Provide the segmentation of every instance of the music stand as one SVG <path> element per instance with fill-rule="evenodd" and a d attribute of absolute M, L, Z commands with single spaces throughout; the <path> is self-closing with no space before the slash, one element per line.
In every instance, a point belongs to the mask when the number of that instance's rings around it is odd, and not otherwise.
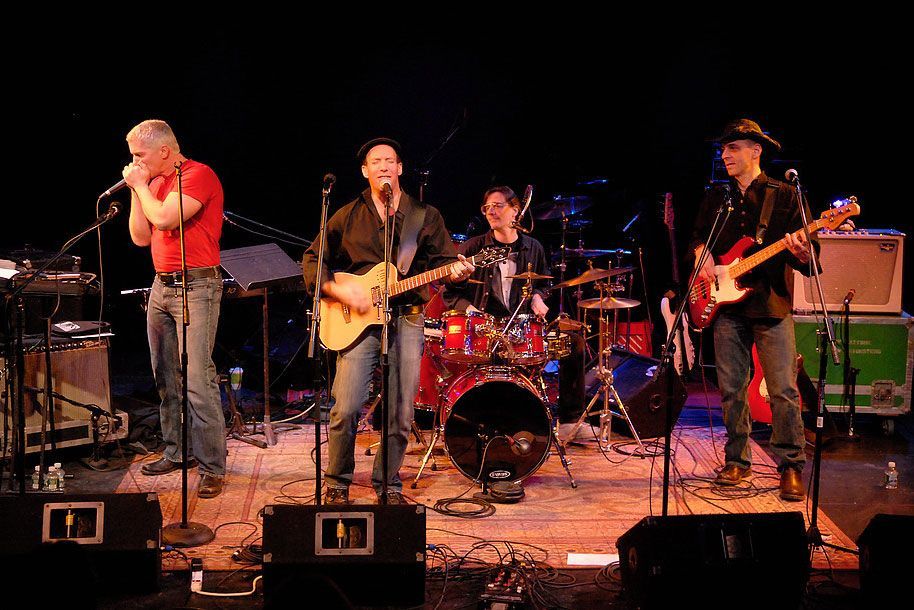
<path fill-rule="evenodd" d="M 303 280 L 301 266 L 293 260 L 274 242 L 260 245 L 220 251 L 221 267 L 246 292 L 258 293 L 262 295 L 263 348 L 264 407 L 263 422 L 263 431 L 267 444 L 271 446 L 276 444 L 275 432 L 294 429 L 294 425 L 275 430 L 270 421 L 269 335 L 268 293 L 270 288 L 281 285 L 288 286 Z"/>

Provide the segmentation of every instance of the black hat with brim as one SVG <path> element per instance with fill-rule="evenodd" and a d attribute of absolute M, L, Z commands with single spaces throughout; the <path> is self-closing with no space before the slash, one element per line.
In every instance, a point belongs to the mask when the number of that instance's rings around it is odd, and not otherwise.
<path fill-rule="evenodd" d="M 360 163 L 364 163 L 366 157 L 370 150 L 376 146 L 381 145 L 388 145 L 392 147 L 396 153 L 398 157 L 402 157 L 400 144 L 395 140 L 385 137 L 381 137 L 370 140 L 361 146 L 357 154 L 358 159 Z"/>
<path fill-rule="evenodd" d="M 775 151 L 781 151 L 781 144 L 763 132 L 759 125 L 756 122 L 749 119 L 738 119 L 728 124 L 725 128 L 723 134 L 714 141 L 719 144 L 726 144 L 733 141 L 743 139 L 751 140 L 760 144 L 765 148 Z"/>

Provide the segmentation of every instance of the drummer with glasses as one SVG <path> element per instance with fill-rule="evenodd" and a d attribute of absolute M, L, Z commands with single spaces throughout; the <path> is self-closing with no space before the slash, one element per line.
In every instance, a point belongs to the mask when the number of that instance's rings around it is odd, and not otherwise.
<path fill-rule="evenodd" d="M 468 239 L 457 250 L 467 258 L 490 246 L 510 246 L 510 254 L 504 261 L 488 267 L 477 267 L 472 277 L 476 281 L 446 286 L 443 297 L 446 309 L 464 311 L 480 311 L 498 318 L 506 318 L 514 314 L 523 297 L 522 289 L 527 281 L 509 277 L 529 270 L 539 274 L 546 274 L 547 266 L 543 246 L 538 240 L 519 231 L 516 227 L 521 209 L 521 203 L 514 191 L 508 186 L 494 186 L 485 192 L 481 209 L 491 229 L 484 234 Z M 525 302 L 519 313 L 545 317 L 549 310 L 545 302 L 548 289 L 547 280 L 534 280 L 532 297 Z"/>

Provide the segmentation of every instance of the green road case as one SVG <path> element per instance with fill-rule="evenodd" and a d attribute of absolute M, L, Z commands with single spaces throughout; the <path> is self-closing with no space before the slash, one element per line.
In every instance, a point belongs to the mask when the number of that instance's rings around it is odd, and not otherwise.
<path fill-rule="evenodd" d="M 914 346 L 914 318 L 903 312 L 900 316 L 856 315 L 849 316 L 851 365 L 860 370 L 856 383 L 856 412 L 891 417 L 911 411 L 912 369 Z M 821 325 L 815 316 L 795 315 L 797 351 L 804 357 L 804 367 L 814 383 L 818 383 L 819 363 L 816 331 Z M 829 356 L 826 378 L 826 406 L 829 411 L 845 412 L 850 404 L 841 404 L 844 386 L 843 347 L 844 317 L 834 314 L 835 329 L 843 365 L 835 366 Z"/>

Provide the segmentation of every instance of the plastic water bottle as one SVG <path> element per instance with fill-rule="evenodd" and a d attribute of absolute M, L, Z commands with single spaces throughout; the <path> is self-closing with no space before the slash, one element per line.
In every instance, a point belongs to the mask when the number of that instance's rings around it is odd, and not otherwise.
<path fill-rule="evenodd" d="M 896 464 L 894 461 L 890 461 L 884 475 L 884 487 L 887 489 L 897 489 L 898 485 L 898 472 L 896 468 Z"/>
<path fill-rule="evenodd" d="M 58 481 L 56 469 L 51 465 L 45 475 L 44 482 L 44 490 L 53 492 L 58 490 Z"/>
<path fill-rule="evenodd" d="M 32 482 L 31 486 L 32 490 L 38 491 L 41 490 L 41 479 L 40 466 L 36 465 L 32 474 L 31 478 Z"/>
<path fill-rule="evenodd" d="M 57 473 L 58 483 L 58 489 L 62 492 L 65 488 L 65 472 L 63 468 L 61 463 L 53 463 Z"/>

